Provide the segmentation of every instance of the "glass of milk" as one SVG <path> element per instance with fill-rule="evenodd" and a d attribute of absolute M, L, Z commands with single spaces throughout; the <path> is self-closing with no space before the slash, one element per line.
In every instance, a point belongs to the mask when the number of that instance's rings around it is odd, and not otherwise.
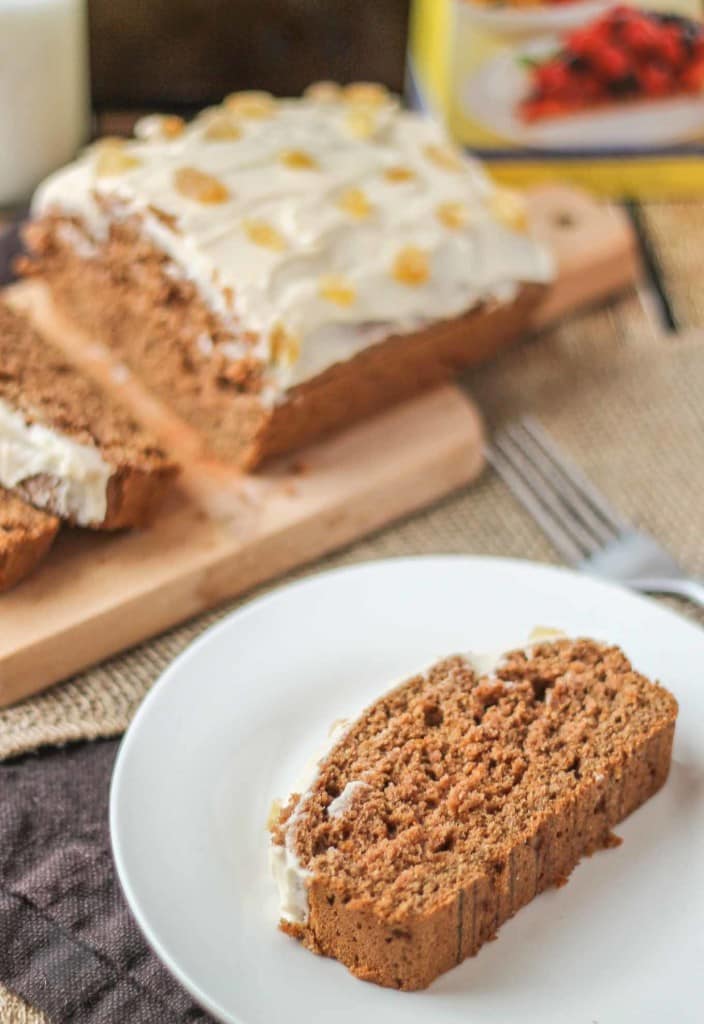
<path fill-rule="evenodd" d="M 51 171 L 69 161 L 88 137 L 90 119 L 86 0 L 0 0 L 0 207 L 20 204 L 28 199 L 36 185 Z"/>

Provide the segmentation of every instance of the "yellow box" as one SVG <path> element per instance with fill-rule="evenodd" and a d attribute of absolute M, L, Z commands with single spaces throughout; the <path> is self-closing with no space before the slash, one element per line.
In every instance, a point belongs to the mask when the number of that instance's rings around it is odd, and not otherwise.
<path fill-rule="evenodd" d="M 616 4 L 603 0 L 413 0 L 407 70 L 407 99 L 412 106 L 436 113 L 446 124 L 456 141 L 485 160 L 499 179 L 520 186 L 550 179 L 570 180 L 609 195 L 653 198 L 704 195 L 704 25 L 699 0 L 647 0 L 636 5 Z"/>

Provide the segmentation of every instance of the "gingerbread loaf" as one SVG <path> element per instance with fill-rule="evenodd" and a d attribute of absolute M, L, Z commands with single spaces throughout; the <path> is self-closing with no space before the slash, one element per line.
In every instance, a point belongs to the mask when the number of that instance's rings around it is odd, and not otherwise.
<path fill-rule="evenodd" d="M 585 639 L 561 639 L 508 653 L 487 669 L 468 656 L 450 657 L 383 696 L 346 729 L 319 763 L 304 793 L 294 794 L 272 825 L 272 862 L 281 900 L 281 927 L 315 952 L 339 959 L 360 979 L 399 989 L 420 989 L 479 949 L 509 917 L 549 886 L 562 884 L 582 856 L 615 843 L 611 829 L 664 785 L 670 767 L 677 703 L 665 689 L 636 672 L 622 651 Z"/>
<path fill-rule="evenodd" d="M 106 530 L 143 525 L 151 519 L 178 469 L 152 436 L 138 424 L 126 410 L 107 395 L 32 327 L 27 318 L 0 302 L 0 484 L 34 506 L 75 525 Z"/>
<path fill-rule="evenodd" d="M 25 271 L 43 277 L 62 310 L 109 347 L 158 395 L 200 431 L 214 453 L 250 468 L 441 381 L 459 368 L 482 359 L 521 331 L 552 273 L 551 257 L 531 235 L 520 198 L 494 185 L 479 165 L 454 149 L 439 126 L 429 119 L 401 110 L 396 99 L 378 86 L 362 83 L 342 88 L 329 83 L 314 87 L 301 99 L 278 100 L 266 93 L 236 93 L 186 126 L 179 118 L 152 116 L 137 123 L 135 140 L 103 139 L 74 164 L 49 178 L 35 196 Z"/>
<path fill-rule="evenodd" d="M 59 528 L 59 521 L 56 517 L 35 509 L 7 490 L 0 488 L 0 592 L 10 589 L 34 571 L 47 554 L 52 545 Z"/>

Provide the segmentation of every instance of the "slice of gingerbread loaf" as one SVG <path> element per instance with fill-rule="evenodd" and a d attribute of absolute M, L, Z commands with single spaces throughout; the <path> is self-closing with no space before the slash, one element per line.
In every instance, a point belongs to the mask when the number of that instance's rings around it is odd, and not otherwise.
<path fill-rule="evenodd" d="M 130 414 L 64 358 L 63 354 L 35 331 L 27 319 L 0 302 L 0 486 L 10 489 L 33 505 L 74 524 L 99 529 L 114 529 L 141 525 L 150 519 L 178 468 L 146 430 L 137 424 Z"/>
<path fill-rule="evenodd" d="M 0 592 L 10 589 L 31 573 L 47 554 L 59 529 L 59 521 L 56 517 L 36 509 L 5 489 L 0 488 Z"/>
<path fill-rule="evenodd" d="M 315 776 L 303 793 L 293 795 L 272 827 L 272 863 L 281 898 L 281 927 L 313 951 L 339 959 L 359 978 L 399 989 L 419 989 L 478 950 L 510 916 L 548 886 L 562 883 L 582 856 L 614 843 L 611 828 L 664 785 L 670 765 L 677 703 L 665 689 L 636 672 L 620 649 L 585 639 L 562 639 L 507 653 L 488 672 L 469 656 L 450 657 L 383 696 L 352 723 L 318 764 Z"/>

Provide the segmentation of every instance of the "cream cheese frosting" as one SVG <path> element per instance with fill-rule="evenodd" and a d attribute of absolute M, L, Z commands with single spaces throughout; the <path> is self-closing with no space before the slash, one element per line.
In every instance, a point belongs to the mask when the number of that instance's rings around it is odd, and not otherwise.
<path fill-rule="evenodd" d="M 370 788 L 367 783 L 362 780 L 353 780 L 348 782 L 338 797 L 334 798 L 327 809 L 328 818 L 336 818 L 345 815 L 351 808 L 354 802 L 356 795 Z"/>
<path fill-rule="evenodd" d="M 22 414 L 0 399 L 0 485 L 10 489 L 35 476 L 45 475 L 51 478 L 52 511 L 82 526 L 94 525 L 104 521 L 107 510 L 107 490 L 112 468 L 106 463 L 97 449 L 89 445 L 79 443 L 38 423 L 28 424 Z"/>
<path fill-rule="evenodd" d="M 275 401 L 288 389 L 392 334 L 411 333 L 435 321 L 455 317 L 486 301 L 510 302 L 522 283 L 549 281 L 553 271 L 550 254 L 528 234 L 524 209 L 516 195 L 494 185 L 478 163 L 455 150 L 436 121 L 401 109 L 397 100 L 380 87 L 362 83 L 343 88 L 320 83 L 301 98 L 277 100 L 265 93 L 237 93 L 186 125 L 178 118 L 153 115 L 137 123 L 135 140 L 104 140 L 41 185 L 32 204 L 35 216 L 57 211 L 79 219 L 89 244 L 101 243 L 114 219 L 138 217 L 143 233 L 172 260 L 169 272 L 193 280 L 202 298 L 232 332 L 231 358 L 254 355 L 265 367 L 265 396 Z"/>
<path fill-rule="evenodd" d="M 290 923 L 305 924 L 308 918 L 308 906 L 307 879 L 312 875 L 301 864 L 295 850 L 294 839 L 295 822 L 304 809 L 307 797 L 314 785 L 318 775 L 319 764 L 331 751 L 347 732 L 350 723 L 345 719 L 341 719 L 331 725 L 326 742 L 314 757 L 309 760 L 296 784 L 292 788 L 291 793 L 300 793 L 301 797 L 287 824 L 284 845 L 271 843 L 269 848 L 270 868 L 278 890 L 281 918 Z"/>

